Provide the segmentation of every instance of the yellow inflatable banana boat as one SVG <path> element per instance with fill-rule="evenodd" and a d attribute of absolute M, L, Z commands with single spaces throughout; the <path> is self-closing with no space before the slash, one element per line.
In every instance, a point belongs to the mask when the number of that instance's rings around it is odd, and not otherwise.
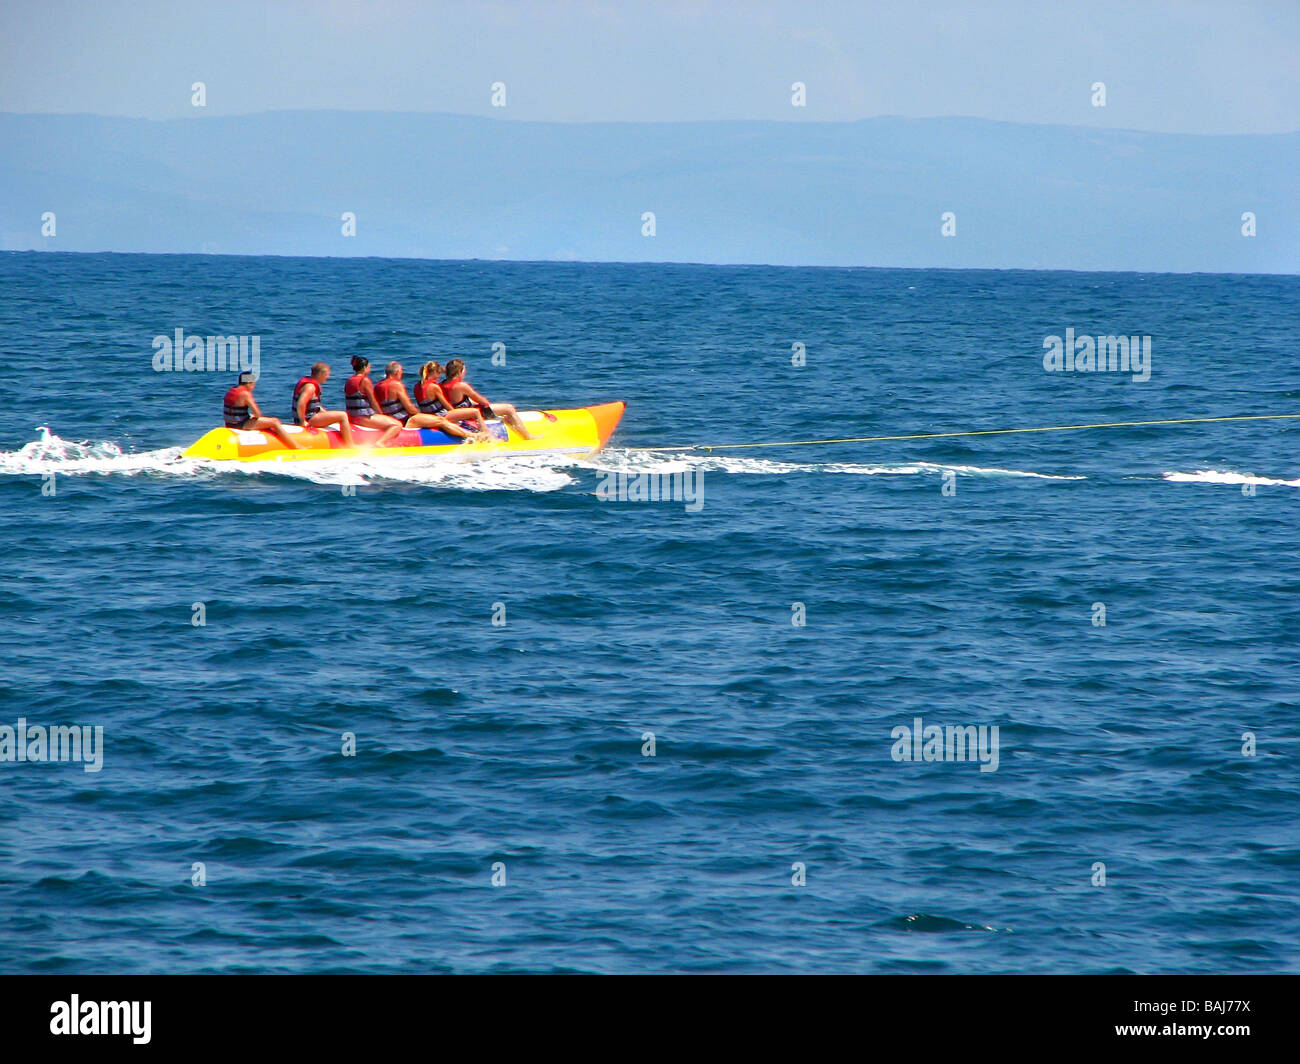
<path fill-rule="evenodd" d="M 481 459 L 513 454 L 549 454 L 588 455 L 601 449 L 609 441 L 623 414 L 627 403 L 621 401 L 584 408 L 543 411 L 521 411 L 519 416 L 534 439 L 524 439 L 502 422 L 493 419 L 487 423 L 492 439 L 484 441 L 463 441 L 433 429 L 403 429 L 388 446 L 344 448 L 339 432 L 333 426 L 324 430 L 285 426 L 299 444 L 299 450 L 289 449 L 273 436 L 263 432 L 224 428 L 212 429 L 183 452 L 185 457 L 222 461 L 245 462 L 316 461 L 364 456 L 369 460 L 389 457 L 454 455 L 467 459 Z M 373 443 L 381 434 L 379 430 L 352 427 L 355 444 Z"/>

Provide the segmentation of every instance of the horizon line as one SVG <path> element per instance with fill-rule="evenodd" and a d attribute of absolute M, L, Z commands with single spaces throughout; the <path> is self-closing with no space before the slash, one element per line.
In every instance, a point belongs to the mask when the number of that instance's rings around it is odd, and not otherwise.
<path fill-rule="evenodd" d="M 926 272 L 1012 272 L 1035 273 L 1124 274 L 1148 276 L 1276 277 L 1298 277 L 1300 272 L 1238 272 L 1195 270 L 1153 270 L 1129 268 L 1084 269 L 1064 267 L 976 266 L 900 266 L 857 264 L 853 265 L 710 262 L 679 260 L 656 260 L 447 258 L 385 255 L 349 256 L 273 253 L 118 251 L 114 250 L 82 251 L 55 249 L 0 249 L 0 255 L 115 255 L 148 257 L 265 258 L 345 261 L 379 261 L 460 264 L 479 263 L 488 264 L 584 266 L 686 266 L 719 269 L 828 270 L 868 270 Z"/>
<path fill-rule="evenodd" d="M 914 122 L 958 121 L 983 123 L 1034 129 L 1045 128 L 1140 134 L 1154 136 L 1211 138 L 1232 137 L 1288 137 L 1300 134 L 1300 129 L 1268 132 L 1182 132 L 1121 126 L 1019 121 L 961 114 L 910 116 L 882 114 L 849 119 L 780 118 L 654 119 L 615 119 L 579 120 L 528 118 L 446 111 L 400 110 L 382 110 L 366 108 L 279 108 L 266 110 L 213 114 L 187 114 L 158 118 L 136 115 L 106 114 L 88 111 L 20 111 L 0 110 L 0 117 L 63 118 L 88 118 L 153 123 L 250 118 L 279 115 L 375 115 L 465 119 L 523 125 L 602 126 L 774 125 L 848 126 L 881 121 Z"/>

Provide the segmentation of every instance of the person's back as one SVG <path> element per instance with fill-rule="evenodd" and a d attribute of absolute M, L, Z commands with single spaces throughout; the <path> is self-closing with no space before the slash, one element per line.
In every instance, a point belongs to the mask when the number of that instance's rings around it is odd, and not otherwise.
<path fill-rule="evenodd" d="M 227 428 L 245 431 L 261 431 L 273 435 L 288 449 L 299 449 L 299 444 L 287 432 L 278 418 L 263 416 L 253 395 L 253 390 L 256 383 L 256 375 L 250 371 L 244 371 L 239 374 L 237 384 L 226 392 L 223 401 L 223 413 L 224 423 Z"/>
<path fill-rule="evenodd" d="M 299 379 L 294 386 L 292 397 L 292 413 L 295 424 L 305 426 L 309 425 L 312 418 L 322 410 L 322 382 L 312 375 L 308 375 Z M 306 403 L 301 402 L 304 393 L 306 393 Z"/>
<path fill-rule="evenodd" d="M 344 412 L 327 410 L 323 405 L 323 385 L 331 377 L 328 363 L 318 362 L 313 365 L 309 374 L 299 379 L 294 388 L 292 399 L 292 412 L 295 423 L 306 428 L 321 429 L 337 424 L 345 447 L 354 447 L 350 423 Z"/>
<path fill-rule="evenodd" d="M 351 359 L 354 375 L 347 380 L 344 387 L 344 394 L 347 418 L 355 426 L 378 429 L 383 432 L 379 440 L 380 445 L 388 443 L 401 431 L 402 425 L 400 421 L 375 409 L 379 402 L 374 386 L 369 379 L 370 365 L 368 359 L 358 355 Z"/>
<path fill-rule="evenodd" d="M 240 382 L 226 392 L 223 401 L 223 415 L 225 428 L 242 429 L 253 419 L 252 407 L 250 403 L 251 393 L 244 382 L 242 373 Z"/>
<path fill-rule="evenodd" d="M 414 392 L 415 401 L 421 413 L 437 415 L 442 415 L 450 408 L 450 404 L 436 380 L 427 377 L 417 382 Z"/>
<path fill-rule="evenodd" d="M 375 395 L 380 405 L 380 410 L 384 414 L 404 422 L 409 416 L 402 401 L 405 389 L 399 380 L 392 377 L 386 377 L 374 386 Z"/>
<path fill-rule="evenodd" d="M 475 405 L 468 397 L 465 384 L 460 377 L 447 376 L 438 382 L 438 386 L 453 407 L 462 408 Z"/>
<path fill-rule="evenodd" d="M 367 380 L 365 374 L 357 373 L 347 379 L 344 385 L 344 394 L 346 411 L 350 419 L 367 418 L 372 417 L 375 412 L 371 406 L 364 387 Z"/>
<path fill-rule="evenodd" d="M 484 416 L 493 416 L 488 402 L 477 402 L 474 391 L 464 379 L 465 365 L 460 359 L 452 359 L 445 368 L 446 376 L 437 384 L 453 407 L 458 409 L 477 408 L 481 410 Z"/>

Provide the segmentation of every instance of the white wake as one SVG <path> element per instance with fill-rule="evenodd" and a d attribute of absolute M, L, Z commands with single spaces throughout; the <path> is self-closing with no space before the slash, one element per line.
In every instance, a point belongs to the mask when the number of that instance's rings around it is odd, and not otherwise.
<path fill-rule="evenodd" d="M 476 491 L 513 490 L 544 492 L 559 490 L 575 482 L 574 471 L 668 474 L 693 470 L 738 475 L 780 475 L 801 474 L 926 476 L 952 472 L 964 476 L 993 477 L 1001 476 L 1055 480 L 1082 480 L 1086 477 L 1003 468 L 921 462 L 879 463 L 799 463 L 719 454 L 666 452 L 621 448 L 608 449 L 586 460 L 572 456 L 519 454 L 473 460 L 472 455 L 378 457 L 257 463 L 241 463 L 182 458 L 179 447 L 126 453 L 113 441 L 68 441 L 41 427 L 39 438 L 14 451 L 0 453 L 0 475 L 147 475 L 210 479 L 222 475 L 258 477 L 274 476 L 336 486 L 358 486 L 381 482 L 413 484 Z M 1236 474 L 1165 474 L 1166 479 L 1193 479 Z M 1298 482 L 1257 480 L 1261 483 L 1294 484 Z"/>
<path fill-rule="evenodd" d="M 1166 472 L 1162 474 L 1166 481 L 1181 483 L 1206 483 L 1236 485 L 1278 486 L 1300 487 L 1300 479 L 1288 480 L 1256 476 L 1251 474 L 1228 471 L 1202 470 L 1188 473 L 1184 472 Z"/>

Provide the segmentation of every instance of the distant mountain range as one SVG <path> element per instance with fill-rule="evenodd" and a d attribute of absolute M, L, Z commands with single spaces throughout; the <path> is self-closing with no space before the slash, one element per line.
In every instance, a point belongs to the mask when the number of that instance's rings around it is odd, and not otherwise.
<path fill-rule="evenodd" d="M 1300 273 L 1300 135 L 1192 136 L 1004 123 L 975 119 L 873 119 L 850 123 L 754 122 L 562 124 L 414 113 L 276 112 L 255 115 L 158 121 L 78 115 L 0 115 L 0 249 L 25 249 L 548 260 L 657 261 L 855 266 L 984 267 Z M 1254 212 L 1257 236 L 1242 236 L 1243 212 Z M 42 236 L 42 213 L 55 212 L 55 236 Z M 944 211 L 955 214 L 955 236 L 941 236 Z M 355 213 L 356 236 L 342 236 L 344 212 Z M 654 212 L 655 236 L 643 236 L 644 213 Z"/>

